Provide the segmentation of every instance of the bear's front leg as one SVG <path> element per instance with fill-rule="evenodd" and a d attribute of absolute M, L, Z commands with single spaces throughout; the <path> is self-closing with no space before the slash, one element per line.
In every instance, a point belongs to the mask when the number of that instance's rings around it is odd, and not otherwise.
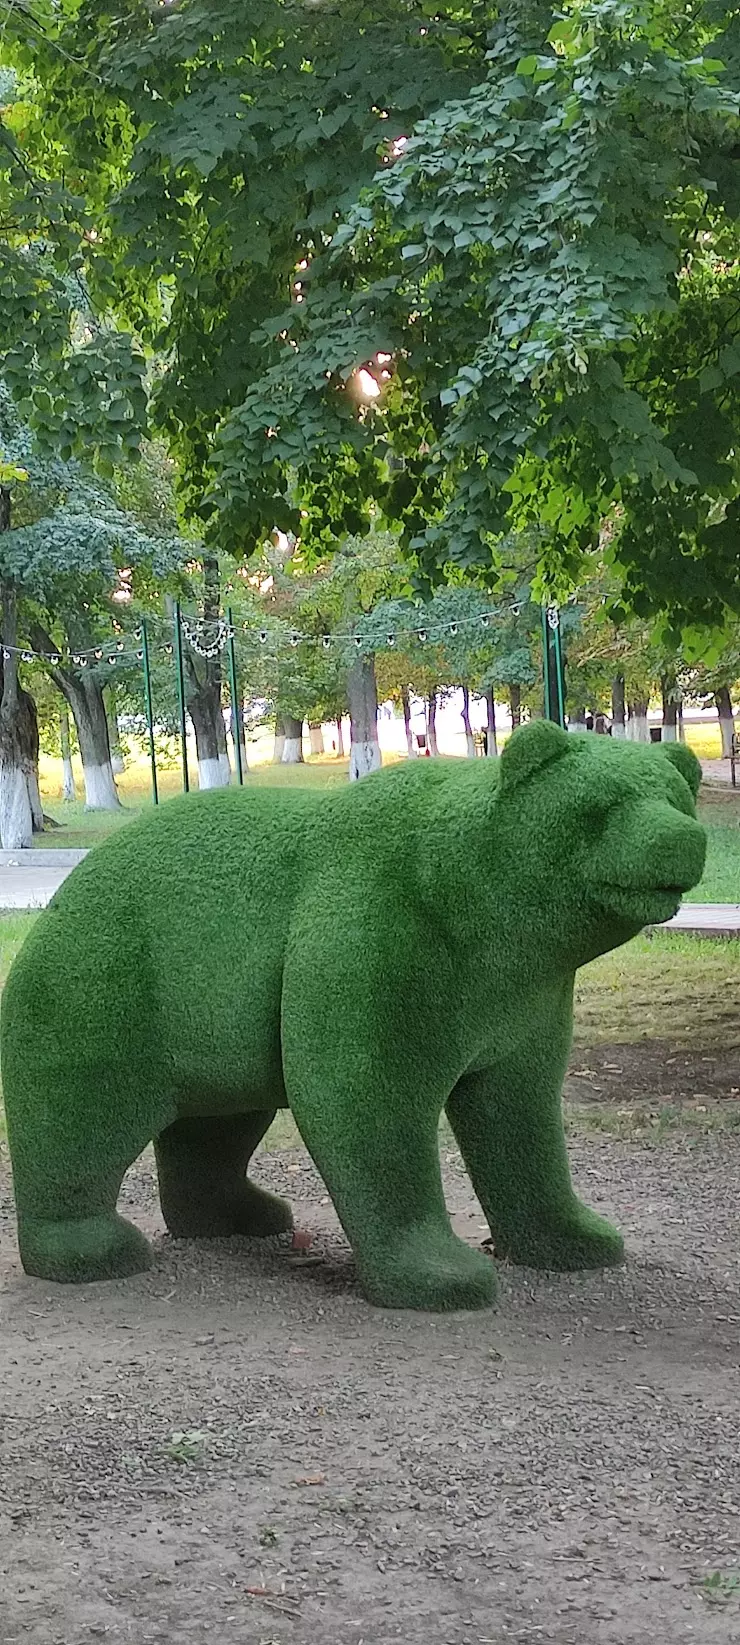
<path fill-rule="evenodd" d="M 303 909 L 289 945 L 284 974 L 282 1037 L 285 1085 L 298 1128 L 325 1181 L 354 1252 L 363 1289 L 371 1302 L 389 1307 L 441 1310 L 477 1308 L 490 1304 L 496 1289 L 492 1262 L 453 1235 L 442 1191 L 437 1131 L 440 1112 L 455 1077 L 450 1045 L 431 1019 L 421 1024 L 409 1008 L 420 955 L 429 952 L 429 933 L 419 930 L 414 915 L 369 885 L 351 892 L 328 885 Z"/>
<path fill-rule="evenodd" d="M 609 1223 L 580 1202 L 572 1187 L 563 1129 L 561 1091 L 570 1041 L 570 1019 L 566 1008 L 564 1024 L 557 1010 L 550 1021 L 537 1024 L 542 1033 L 517 1049 L 517 1054 L 501 1052 L 492 1066 L 470 1073 L 457 1084 L 445 1108 L 492 1235 L 495 1254 L 522 1266 L 565 1271 L 617 1265 L 624 1257 L 622 1236 Z"/>

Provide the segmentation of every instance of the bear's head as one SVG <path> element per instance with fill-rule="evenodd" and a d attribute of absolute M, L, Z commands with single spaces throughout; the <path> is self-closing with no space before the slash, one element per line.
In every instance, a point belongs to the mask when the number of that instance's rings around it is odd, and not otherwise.
<path fill-rule="evenodd" d="M 543 719 L 514 732 L 500 759 L 497 809 L 510 852 L 520 841 L 520 874 L 524 903 L 558 904 L 561 925 L 581 952 L 576 962 L 625 941 L 646 926 L 661 923 L 676 914 L 682 895 L 700 880 L 704 865 L 707 836 L 696 819 L 695 804 L 701 777 L 700 763 L 684 744 L 642 745 L 591 734 L 569 734 Z"/>

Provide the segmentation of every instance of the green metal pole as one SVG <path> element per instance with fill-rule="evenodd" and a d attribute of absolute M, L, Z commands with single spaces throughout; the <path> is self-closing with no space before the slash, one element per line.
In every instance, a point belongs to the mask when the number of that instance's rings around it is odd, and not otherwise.
<path fill-rule="evenodd" d="M 152 790 L 153 802 L 155 806 L 159 804 L 155 743 L 154 736 L 151 681 L 148 639 L 146 622 L 142 617 L 141 624 L 142 650 L 142 658 L 147 722 L 150 753 Z"/>
<path fill-rule="evenodd" d="M 226 617 L 231 631 L 228 642 L 230 688 L 231 696 L 231 718 L 232 736 L 238 781 L 239 785 L 243 787 L 243 770 L 241 746 L 241 738 L 239 732 L 241 717 L 237 687 L 236 659 L 234 637 L 234 628 L 231 608 L 227 608 Z"/>
<path fill-rule="evenodd" d="M 550 633 L 546 606 L 541 607 L 543 658 L 544 712 L 545 718 L 552 719 L 552 713 L 550 667 Z"/>
<path fill-rule="evenodd" d="M 180 603 L 178 599 L 175 603 L 174 630 L 175 652 L 177 671 L 178 704 L 180 721 L 183 787 L 184 792 L 189 792 L 189 773 L 188 769 L 184 673 L 183 660 Z"/>
<path fill-rule="evenodd" d="M 553 647 L 556 675 L 558 706 L 558 722 L 562 729 L 566 727 L 565 712 L 565 687 L 559 613 L 558 608 L 554 605 L 551 610 L 557 620 L 552 622 Z"/>

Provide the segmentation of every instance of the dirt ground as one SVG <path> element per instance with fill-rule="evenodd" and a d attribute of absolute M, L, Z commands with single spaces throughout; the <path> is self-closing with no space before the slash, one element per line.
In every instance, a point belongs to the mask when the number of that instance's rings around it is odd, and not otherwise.
<path fill-rule="evenodd" d="M 740 1129 L 729 1122 L 702 1135 L 680 1128 L 659 1139 L 613 1137 L 589 1127 L 570 1136 L 574 1176 L 585 1199 L 620 1222 L 630 1253 L 624 1269 L 557 1277 L 502 1267 L 497 1311 L 440 1317 L 372 1310 L 358 1293 L 350 1257 L 322 1185 L 302 1150 L 263 1153 L 258 1177 L 293 1199 L 298 1225 L 314 1234 L 308 1257 L 292 1256 L 287 1241 L 177 1244 L 163 1237 L 151 1161 L 145 1157 L 124 1183 L 123 1210 L 155 1237 L 157 1262 L 149 1274 L 118 1284 L 70 1289 L 26 1279 L 16 1259 L 8 1165 L 0 1166 L 0 1637 L 2 1645 L 289 1645 L 492 1645 L 515 1640 L 550 1645 L 734 1645 L 740 1638 Z M 665 1046 L 636 1046 L 577 1053 L 569 1090 L 580 1104 L 618 1094 L 623 1104 L 712 1098 L 731 1121 L 738 1107 L 729 1066 Z M 459 1233 L 479 1243 L 486 1232 L 457 1155 L 442 1144 L 448 1199 Z"/>

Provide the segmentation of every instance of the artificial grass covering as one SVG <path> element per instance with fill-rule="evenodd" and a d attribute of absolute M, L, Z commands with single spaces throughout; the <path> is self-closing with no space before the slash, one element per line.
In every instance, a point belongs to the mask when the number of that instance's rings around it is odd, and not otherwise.
<path fill-rule="evenodd" d="M 501 1257 L 536 1266 L 569 1269 L 611 1264 L 622 1257 L 621 1236 L 574 1197 L 565 1150 L 560 1097 L 571 1038 L 574 969 L 671 914 L 702 872 L 706 839 L 693 814 L 699 763 L 680 743 L 649 747 L 563 733 L 544 720 L 517 731 L 498 762 L 417 761 L 325 793 L 227 790 L 172 802 L 101 845 L 67 880 L 29 935 L 6 984 L 2 1016 L 2 1066 L 22 1258 L 26 1271 L 49 1279 L 86 1281 L 132 1273 L 151 1261 L 147 1240 L 115 1212 L 124 1170 L 154 1137 L 164 1218 L 174 1235 L 272 1234 L 291 1225 L 290 1208 L 246 1180 L 248 1160 L 277 1109 L 288 1105 L 325 1181 L 354 1250 L 365 1293 L 380 1305 L 439 1309 L 484 1306 L 495 1293 L 494 1265 L 452 1234 L 440 1180 L 436 1126 L 445 1108 Z"/>

